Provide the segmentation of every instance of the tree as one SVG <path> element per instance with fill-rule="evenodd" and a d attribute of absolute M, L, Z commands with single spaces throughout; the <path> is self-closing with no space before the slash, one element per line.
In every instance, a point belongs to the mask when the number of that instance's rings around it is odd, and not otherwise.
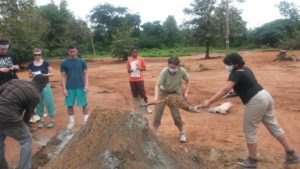
<path fill-rule="evenodd" d="M 260 47 L 262 45 L 273 47 L 278 47 L 280 41 L 285 39 L 289 39 L 294 35 L 290 33 L 293 31 L 294 27 L 295 26 L 291 25 L 289 20 L 287 19 L 280 19 L 267 23 L 260 27 L 255 29 L 251 34 L 250 40 L 251 39 L 252 39 L 252 43 L 255 44 L 256 44 Z"/>
<path fill-rule="evenodd" d="M 230 2 L 233 2 L 230 0 L 222 0 L 222 3 L 225 4 L 226 11 L 225 12 L 226 16 L 225 18 L 226 24 L 225 43 L 226 49 L 226 53 L 227 55 L 229 50 L 230 34 L 230 15 L 229 17 L 230 13 Z M 241 3 L 245 1 L 246 0 L 236 0 Z"/>
<path fill-rule="evenodd" d="M 136 15 L 129 14 L 127 10 L 129 10 L 127 8 L 123 7 L 114 7 L 113 5 L 106 3 L 107 4 L 100 5 L 94 8 L 91 12 L 90 21 L 91 21 L 95 36 L 94 35 L 95 42 L 98 42 L 100 46 L 106 47 L 110 46 L 113 40 L 113 36 L 117 33 L 119 29 L 124 29 L 125 27 L 128 31 L 130 28 L 135 27 L 136 34 L 134 35 L 138 34 L 138 29 L 141 21 L 140 20 L 140 16 L 135 14 Z"/>
<path fill-rule="evenodd" d="M 91 51 L 92 47 L 91 45 L 92 45 L 90 41 L 92 36 L 92 33 L 88 26 L 86 22 L 80 19 L 76 19 L 74 18 L 70 20 L 66 27 L 66 32 L 65 37 L 68 44 L 70 44 L 74 45 L 82 52 L 84 52 Z"/>
<path fill-rule="evenodd" d="M 163 27 L 160 23 L 160 21 L 155 21 L 153 22 L 147 22 L 142 25 L 141 26 L 142 30 L 140 38 L 139 44 L 141 48 L 161 48 L 163 45 L 163 36 L 164 34 Z"/>
<path fill-rule="evenodd" d="M 55 5 L 53 1 L 49 4 L 40 7 L 40 9 L 42 16 L 47 22 L 49 27 L 47 33 L 44 33 L 43 40 L 46 44 L 46 48 L 48 49 L 51 56 L 61 56 L 65 54 L 65 48 L 69 45 L 75 45 L 79 48 L 81 52 L 85 52 L 89 49 L 90 43 L 91 32 L 87 25 L 85 21 L 78 19 L 76 19 L 74 15 L 68 10 L 67 5 L 67 0 L 62 0 L 59 5 L 60 6 Z"/>
<path fill-rule="evenodd" d="M 126 29 L 122 31 L 123 30 L 119 30 L 113 35 L 113 39 L 111 47 L 112 51 L 114 57 L 124 60 L 127 60 L 129 55 L 130 55 L 130 50 L 134 45 L 136 41 L 136 39 L 132 37 L 132 33 L 133 34 L 135 30 L 133 26 L 129 31 Z"/>
<path fill-rule="evenodd" d="M 217 31 L 215 23 L 216 23 L 216 18 L 214 15 L 215 5 L 216 1 L 214 0 L 194 0 L 194 3 L 191 4 L 191 9 L 187 8 L 183 11 L 187 14 L 194 16 L 194 18 L 190 21 L 187 23 L 194 26 L 196 30 L 196 34 L 195 35 L 198 39 L 200 41 L 204 41 L 204 43 L 206 47 L 206 51 L 205 58 L 209 58 L 209 50 L 212 43 L 214 39 L 214 37 Z"/>
<path fill-rule="evenodd" d="M 216 7 L 215 13 L 217 18 L 218 26 L 218 31 L 220 35 L 221 40 L 223 43 L 227 52 L 229 49 L 229 42 L 231 42 L 232 46 L 241 46 L 247 37 L 247 33 L 246 22 L 242 19 L 241 15 L 241 11 L 232 6 L 229 6 L 228 13 L 229 14 L 228 19 L 228 23 L 226 23 L 227 21 L 226 17 L 227 5 L 225 1 L 222 1 L 220 5 Z M 226 27 L 229 26 L 228 28 Z"/>
<path fill-rule="evenodd" d="M 40 15 L 39 11 L 35 5 L 33 0 L 2 0 L 0 3 L 0 25 L 1 29 L 0 36 L 9 39 L 11 42 L 11 49 L 17 54 L 18 58 L 22 61 L 32 59 L 31 52 L 34 47 L 43 47 L 44 43 L 41 40 L 42 35 L 46 32 L 47 25 L 43 19 Z"/>
<path fill-rule="evenodd" d="M 283 16 L 292 20 L 293 21 L 299 22 L 300 20 L 300 11 L 294 3 L 289 3 L 285 1 L 281 1 L 277 7 L 278 7 L 281 14 Z"/>
<path fill-rule="evenodd" d="M 283 16 L 289 19 L 289 25 L 293 28 L 288 29 L 288 34 L 287 38 L 281 40 L 279 46 L 283 48 L 290 49 L 300 49 L 300 42 L 298 37 L 300 34 L 300 7 L 293 3 L 289 3 L 285 1 L 281 1 L 277 7 L 278 7 L 281 14 Z"/>
<path fill-rule="evenodd" d="M 179 30 L 177 26 L 176 20 L 175 20 L 174 16 L 168 16 L 166 20 L 164 21 L 163 26 L 163 35 L 164 33 L 163 43 L 168 47 L 174 47 L 176 43 L 177 44 L 180 43 L 180 37 Z"/>

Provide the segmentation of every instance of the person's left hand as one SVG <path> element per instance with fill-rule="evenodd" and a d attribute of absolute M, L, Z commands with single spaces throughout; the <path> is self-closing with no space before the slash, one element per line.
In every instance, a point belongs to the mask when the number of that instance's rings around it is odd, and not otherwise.
<path fill-rule="evenodd" d="M 20 69 L 19 68 L 19 66 L 15 65 L 14 65 L 11 67 L 10 68 L 12 71 Z"/>

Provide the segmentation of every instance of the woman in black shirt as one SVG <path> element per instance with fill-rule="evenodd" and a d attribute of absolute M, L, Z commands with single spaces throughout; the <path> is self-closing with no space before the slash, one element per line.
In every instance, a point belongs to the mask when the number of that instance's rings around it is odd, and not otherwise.
<path fill-rule="evenodd" d="M 249 155 L 248 159 L 241 160 L 237 163 L 243 167 L 251 167 L 255 168 L 257 165 L 257 161 L 256 157 L 257 153 L 257 143 L 256 136 L 257 128 L 260 122 L 261 122 L 266 126 L 268 130 L 280 143 L 284 148 L 286 152 L 286 157 L 285 164 L 289 164 L 300 163 L 300 157 L 298 156 L 290 145 L 287 138 L 284 133 L 283 129 L 279 125 L 277 120 L 275 116 L 274 108 L 272 96 L 258 83 L 252 71 L 248 67 L 244 66 L 245 64 L 242 57 L 237 53 L 230 53 L 225 57 L 223 61 L 225 65 L 225 69 L 229 71 L 230 73 L 228 80 L 222 88 L 213 96 L 207 100 L 203 103 L 203 107 L 207 107 L 216 101 L 226 95 L 232 88 L 240 98 L 245 106 L 244 115 L 243 130 L 245 139 L 247 144 Z"/>

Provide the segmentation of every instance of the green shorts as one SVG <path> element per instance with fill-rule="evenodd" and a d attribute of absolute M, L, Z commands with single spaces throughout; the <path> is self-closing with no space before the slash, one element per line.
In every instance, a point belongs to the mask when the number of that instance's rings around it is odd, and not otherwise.
<path fill-rule="evenodd" d="M 82 107 L 87 105 L 87 97 L 85 92 L 84 89 L 68 89 L 68 94 L 69 95 L 65 96 L 65 105 L 69 107 L 70 106 L 74 106 L 75 102 L 76 99 L 77 105 L 77 106 Z"/>

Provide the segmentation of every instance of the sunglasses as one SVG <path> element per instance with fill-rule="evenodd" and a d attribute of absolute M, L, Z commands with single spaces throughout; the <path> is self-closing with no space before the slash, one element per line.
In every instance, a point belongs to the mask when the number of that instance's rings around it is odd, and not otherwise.
<path fill-rule="evenodd" d="M 41 56 L 41 54 L 34 54 L 34 56 Z"/>

